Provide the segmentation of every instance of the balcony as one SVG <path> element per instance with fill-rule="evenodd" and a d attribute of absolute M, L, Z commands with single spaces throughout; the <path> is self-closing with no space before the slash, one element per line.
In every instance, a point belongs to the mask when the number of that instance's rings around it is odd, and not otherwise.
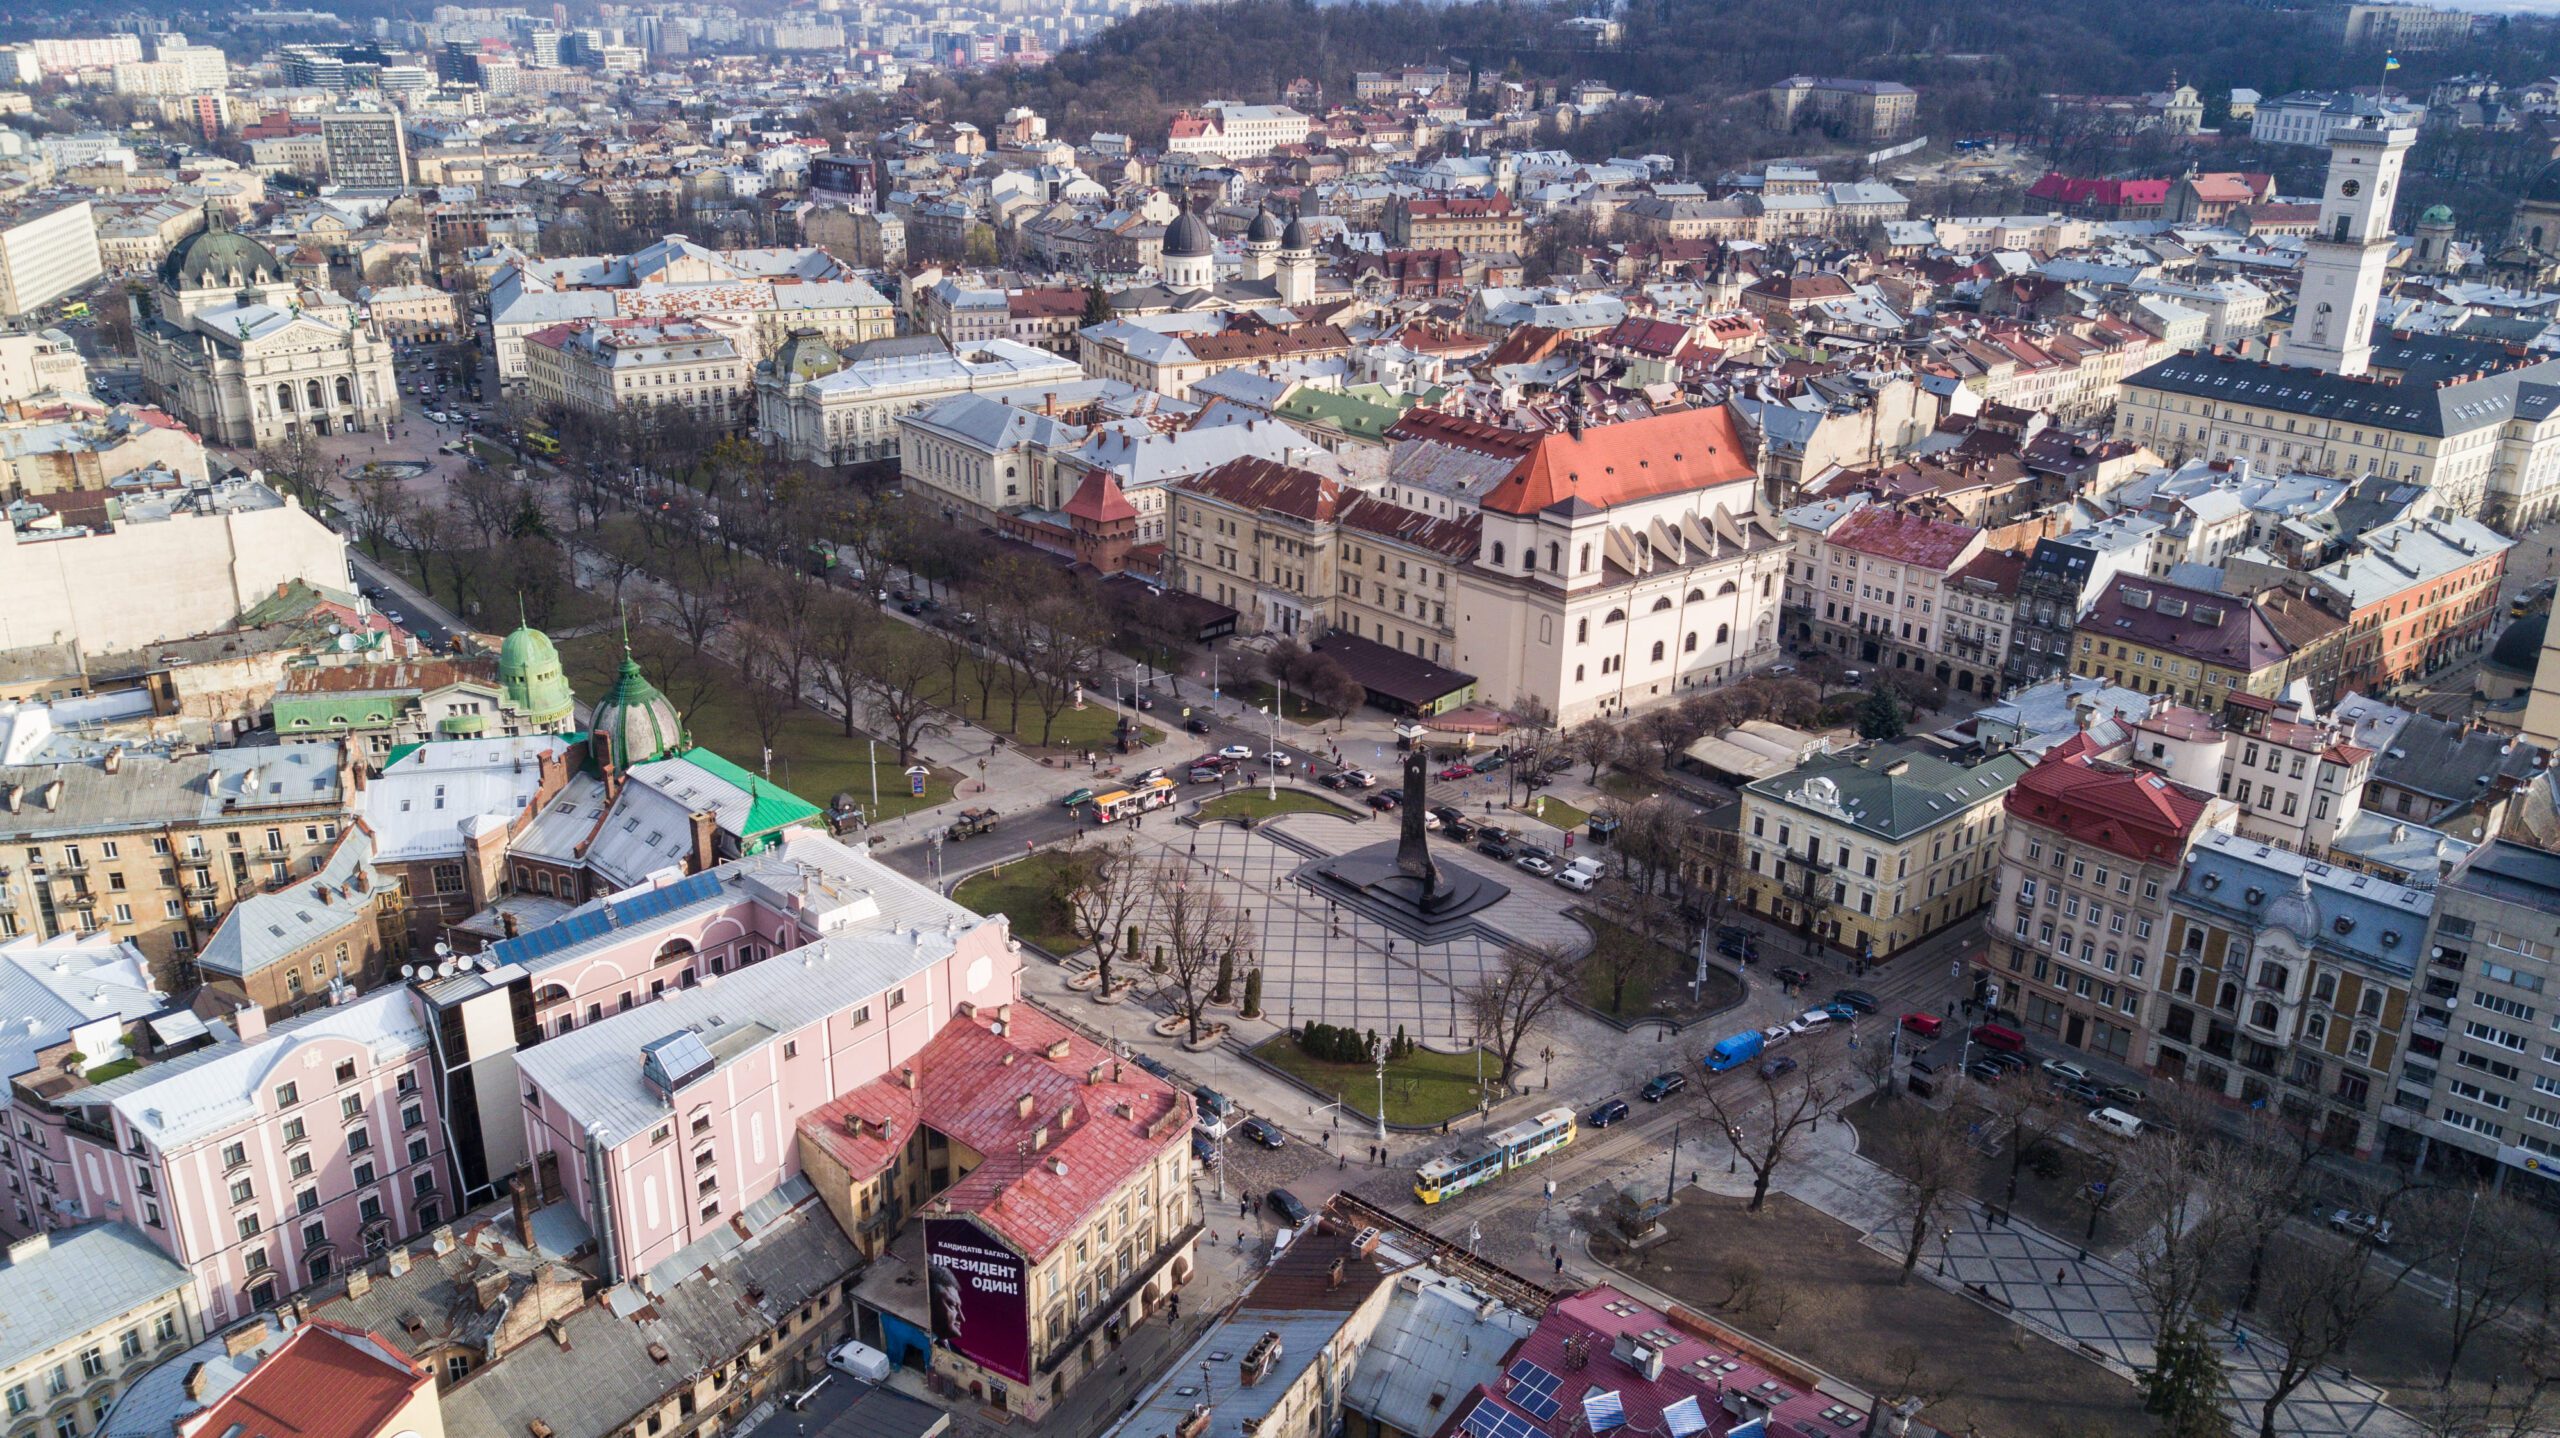
<path fill-rule="evenodd" d="M 83 876 L 90 872 L 91 864 L 84 859 L 77 859 L 65 857 L 52 862 L 46 872 L 53 877 Z"/>
<path fill-rule="evenodd" d="M 438 721 L 438 731 L 447 736 L 475 736 L 485 733 L 488 724 L 487 715 L 466 713 L 446 716 Z"/>
<path fill-rule="evenodd" d="M 209 874 L 200 874 L 183 882 L 181 892 L 186 899 L 193 901 L 211 900 L 217 898 L 219 893 L 218 885 Z"/>

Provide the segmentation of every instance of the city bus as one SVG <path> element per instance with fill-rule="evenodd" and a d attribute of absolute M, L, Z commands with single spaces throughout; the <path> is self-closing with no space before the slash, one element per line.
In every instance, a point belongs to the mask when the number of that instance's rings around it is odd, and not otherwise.
<path fill-rule="evenodd" d="M 1168 778 L 1159 777 L 1148 780 L 1131 789 L 1114 791 L 1097 796 L 1092 802 L 1097 823 L 1106 825 L 1127 817 L 1153 810 L 1169 807 L 1176 798 L 1176 785 Z"/>
<path fill-rule="evenodd" d="M 1471 1141 L 1455 1153 L 1430 1160 L 1417 1170 L 1414 1192 L 1421 1203 L 1434 1204 L 1525 1165 L 1574 1141 L 1577 1123 L 1572 1109 L 1560 1106 Z"/>
<path fill-rule="evenodd" d="M 543 429 L 530 429 L 525 433 L 524 440 L 525 446 L 536 453 L 548 456 L 556 456 L 560 451 L 560 444 L 556 436 Z"/>

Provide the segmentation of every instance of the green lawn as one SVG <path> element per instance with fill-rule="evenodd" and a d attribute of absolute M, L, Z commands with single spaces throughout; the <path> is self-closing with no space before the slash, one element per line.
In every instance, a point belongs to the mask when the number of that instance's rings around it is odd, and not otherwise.
<path fill-rule="evenodd" d="M 1588 813 L 1575 805 L 1549 795 L 1538 795 L 1518 800 L 1515 806 L 1517 810 L 1561 830 L 1570 831 L 1581 828 L 1588 820 Z M 1543 799 L 1543 814 L 1539 811 Z"/>
<path fill-rule="evenodd" d="M 1710 963 L 1693 1005 L 1689 982 L 1696 968 L 1693 956 L 1649 940 L 1620 925 L 1586 911 L 1577 915 L 1595 934 L 1595 954 L 1612 944 L 1653 944 L 1656 960 L 1650 973 L 1630 973 L 1620 1005 L 1611 1005 L 1614 977 L 1608 964 L 1596 961 L 1584 964 L 1580 998 L 1591 1010 L 1622 1019 L 1653 1017 L 1685 1018 L 1693 1013 L 1718 1012 L 1741 998 L 1741 982 L 1726 970 Z"/>
<path fill-rule="evenodd" d="M 1638 802 L 1656 795 L 1660 790 L 1653 781 L 1626 771 L 1613 769 L 1603 774 L 1598 786 L 1604 793 L 1625 802 Z"/>
<path fill-rule="evenodd" d="M 1341 805 L 1306 791 L 1283 788 L 1272 798 L 1262 786 L 1230 793 L 1204 803 L 1198 812 L 1205 821 L 1249 816 L 1257 822 L 1277 815 L 1299 812 L 1321 813 L 1354 818 L 1361 817 Z"/>
<path fill-rule="evenodd" d="M 964 880 L 953 893 L 954 901 L 981 914 L 1003 913 L 1009 917 L 1015 935 L 1061 957 L 1083 947 L 1074 933 L 1064 894 L 1082 879 L 1095 855 L 1089 852 L 1052 849 L 1022 858 Z"/>
<path fill-rule="evenodd" d="M 1475 1112 L 1478 1063 L 1474 1053 L 1446 1054 L 1417 1048 L 1413 1053 L 1385 1066 L 1387 1122 L 1402 1125 L 1430 1125 Z M 1378 1079 L 1375 1066 L 1334 1064 L 1313 1059 L 1298 1048 L 1293 1036 L 1283 1033 L 1263 1042 L 1254 1051 L 1257 1056 L 1288 1073 L 1322 1094 L 1339 1095 L 1348 1109 L 1374 1119 L 1377 1105 Z M 1498 1063 L 1487 1053 L 1482 1066 L 1488 1082 L 1498 1073 Z"/>
<path fill-rule="evenodd" d="M 924 797 L 912 797 L 908 778 L 897 763 L 894 746 L 882 743 L 867 757 L 863 737 L 845 738 L 836 719 L 802 706 L 786 718 L 776 742 L 771 775 L 785 788 L 824 808 L 838 792 L 849 792 L 875 823 L 952 801 L 957 774 L 937 768 L 928 776 Z M 714 686 L 687 721 L 695 741 L 749 769 L 760 768 L 762 745 L 747 706 L 733 685 Z M 622 652 L 617 635 L 597 633 L 563 641 L 558 647 L 575 694 L 591 705 L 607 692 L 619 668 Z M 872 807 L 875 762 L 879 804 Z"/>
<path fill-rule="evenodd" d="M 938 675 L 924 690 L 931 702 L 1033 750 L 1045 748 L 1052 752 L 1113 752 L 1111 746 L 1119 714 L 1105 704 L 1089 702 L 1081 711 L 1070 706 L 1061 710 L 1047 730 L 1048 742 L 1043 746 L 1043 717 L 1037 705 L 1026 695 L 1017 714 L 1000 684 L 990 693 L 989 713 L 980 716 L 974 668 L 964 668 L 955 692 Z M 932 641 L 924 632 L 893 620 L 891 633 L 897 641 L 921 645 Z M 1166 736 L 1161 729 L 1141 723 L 1137 737 L 1142 748 L 1160 744 Z M 1100 691 L 1108 694 L 1107 680 Z"/>

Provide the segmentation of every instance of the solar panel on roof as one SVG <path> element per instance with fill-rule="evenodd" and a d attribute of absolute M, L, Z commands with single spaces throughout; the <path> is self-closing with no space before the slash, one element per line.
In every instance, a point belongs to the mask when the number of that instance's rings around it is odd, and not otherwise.
<path fill-rule="evenodd" d="M 1515 1362 L 1507 1372 L 1513 1386 L 1506 1395 L 1512 1403 L 1542 1423 L 1553 1418 L 1559 1410 L 1561 1377 L 1526 1358 Z"/>
<path fill-rule="evenodd" d="M 698 1035 L 688 1029 L 667 1035 L 644 1046 L 644 1075 L 670 1095 L 715 1068 L 714 1059 Z"/>
<path fill-rule="evenodd" d="M 1490 1398 L 1483 1398 L 1471 1409 L 1462 1425 L 1473 1438 L 1544 1438 L 1539 1430 L 1523 1417 L 1502 1407 Z"/>

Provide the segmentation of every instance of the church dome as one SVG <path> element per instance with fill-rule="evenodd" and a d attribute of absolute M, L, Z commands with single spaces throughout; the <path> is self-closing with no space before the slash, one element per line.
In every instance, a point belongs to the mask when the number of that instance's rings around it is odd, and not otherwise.
<path fill-rule="evenodd" d="M 2560 161 L 2554 161 L 2538 172 L 2521 197 L 2521 202 L 2525 204 L 2560 205 Z"/>
<path fill-rule="evenodd" d="M 1282 249 L 1292 252 L 1307 252 L 1313 249 L 1312 241 L 1301 215 L 1293 215 L 1285 228 L 1282 239 Z"/>
<path fill-rule="evenodd" d="M 1166 229 L 1161 253 L 1167 258 L 1195 258 L 1208 257 L 1214 252 L 1215 238 L 1208 225 L 1186 207 L 1182 214 Z"/>
<path fill-rule="evenodd" d="M 1279 244 L 1283 237 L 1283 224 L 1269 208 L 1263 207 L 1258 210 L 1246 234 L 1246 242 L 1254 244 Z"/>
<path fill-rule="evenodd" d="M 2486 661 L 2486 666 L 2528 674 L 2536 670 L 2548 630 L 2549 613 L 2528 615 L 2509 626 L 2493 647 Z"/>
<path fill-rule="evenodd" d="M 591 728 L 609 741 L 612 761 L 624 770 L 686 747 L 681 719 L 674 705 L 647 680 L 628 649 L 613 687 L 595 707 Z"/>
<path fill-rule="evenodd" d="M 2441 204 L 2431 206 L 2421 214 L 2419 223 L 2450 225 L 2455 222 L 2455 216 L 2448 206 Z"/>
<path fill-rule="evenodd" d="M 279 283 L 284 277 L 283 266 L 273 251 L 259 240 L 232 230 L 226 213 L 215 204 L 207 204 L 205 227 L 174 245 L 159 269 L 160 279 L 180 291 Z"/>
<path fill-rule="evenodd" d="M 506 702 L 523 714 L 529 724 L 546 727 L 566 720 L 573 712 L 573 697 L 555 646 L 544 633 L 526 625 L 509 634 L 500 645 L 497 668 L 499 683 Z"/>

